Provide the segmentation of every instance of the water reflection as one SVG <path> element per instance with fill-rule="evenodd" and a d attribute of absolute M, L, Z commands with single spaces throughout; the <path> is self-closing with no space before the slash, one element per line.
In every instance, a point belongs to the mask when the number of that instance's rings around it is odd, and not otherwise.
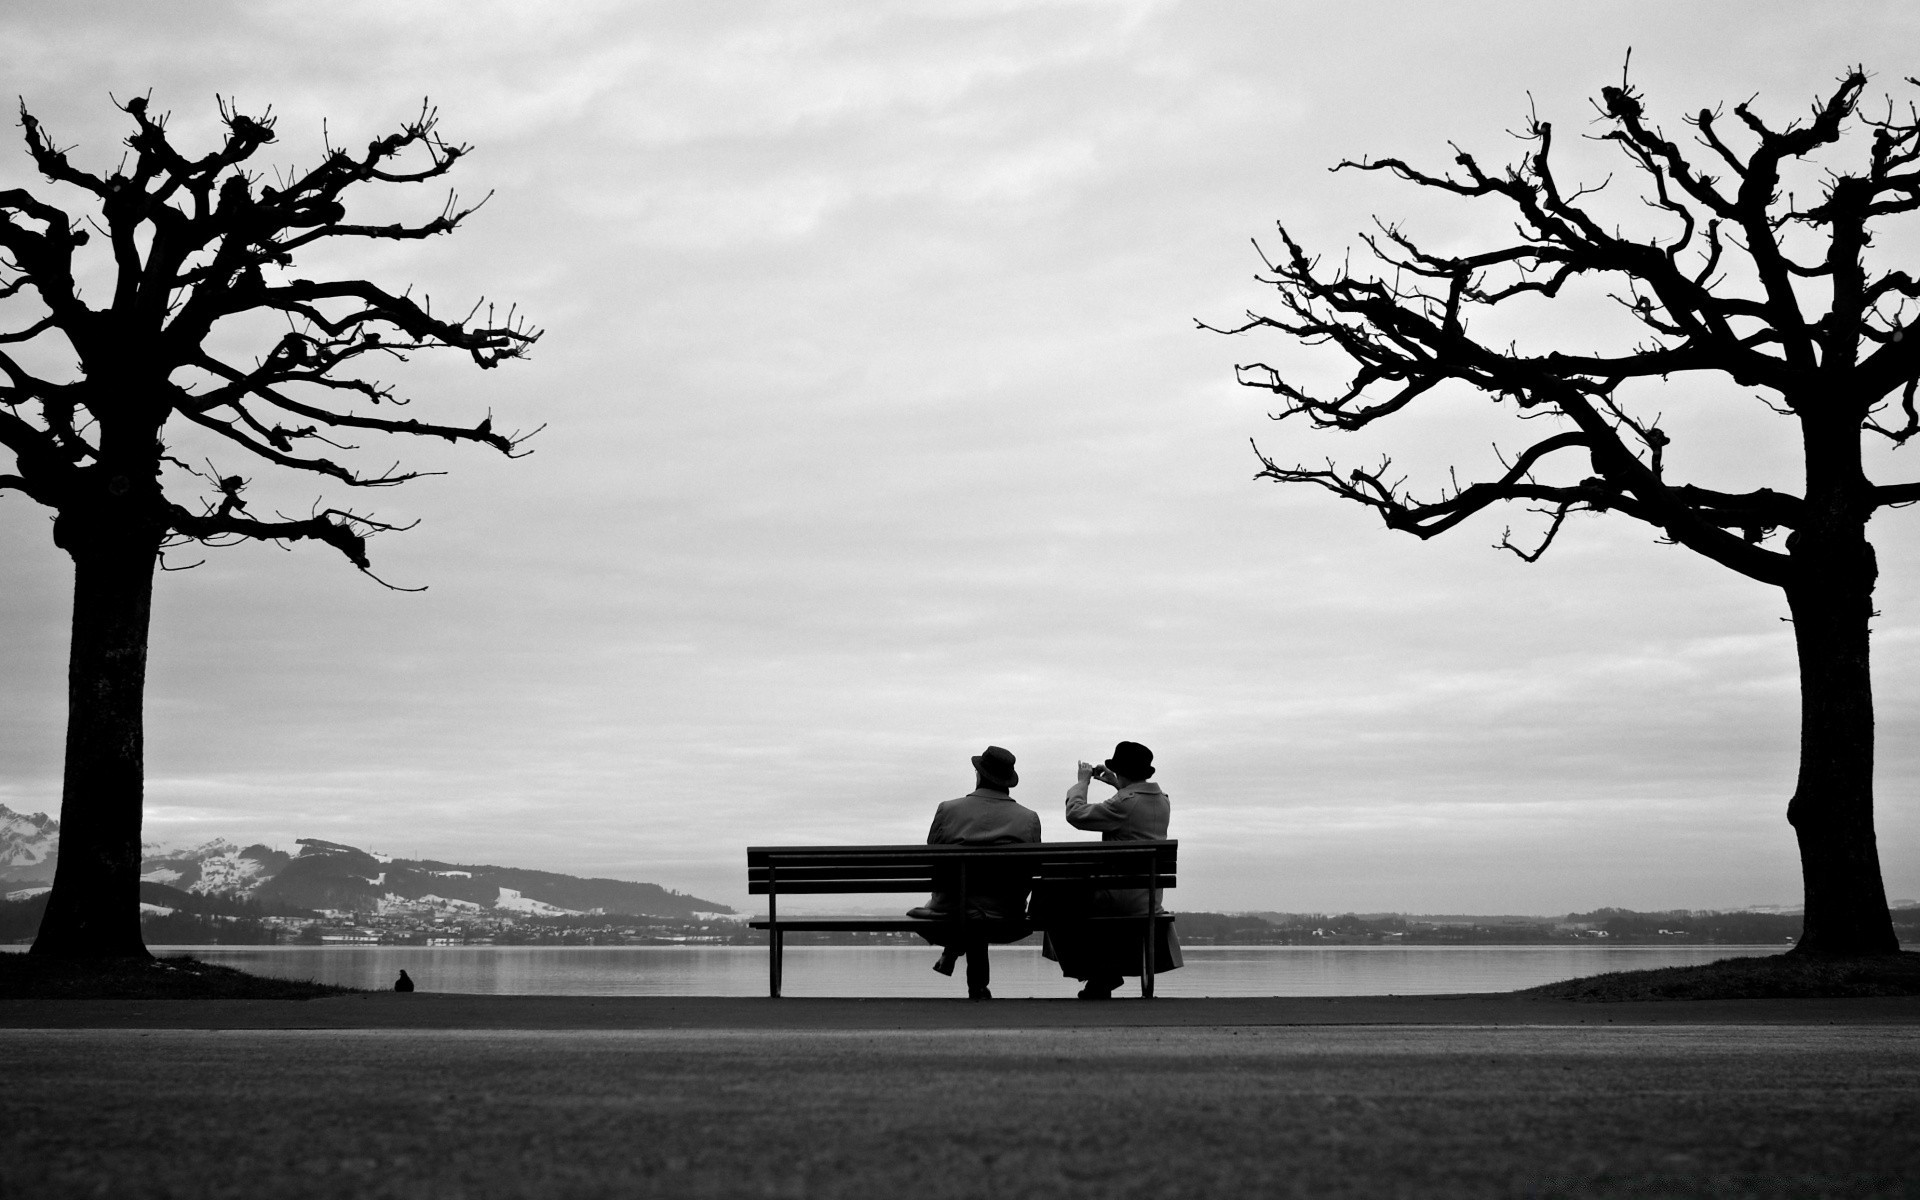
<path fill-rule="evenodd" d="M 190 947 L 154 947 L 155 953 L 182 953 L 263 975 L 380 989 L 389 987 L 404 966 L 422 991 L 484 994 L 750 996 L 767 993 L 767 956 L 764 948 L 700 946 L 590 947 Z M 1159 978 L 1157 994 L 1172 997 L 1399 995 L 1505 991 L 1601 972 L 1704 963 L 1726 957 L 1778 954 L 1779 946 L 1611 947 L 1537 946 L 1188 947 L 1185 968 Z M 911 947 L 802 946 L 788 949 L 783 992 L 793 996 L 947 997 L 964 994 L 954 981 L 931 972 L 934 951 Z M 1002 997 L 1065 997 L 1078 989 L 1031 945 L 994 949 L 992 990 Z"/>

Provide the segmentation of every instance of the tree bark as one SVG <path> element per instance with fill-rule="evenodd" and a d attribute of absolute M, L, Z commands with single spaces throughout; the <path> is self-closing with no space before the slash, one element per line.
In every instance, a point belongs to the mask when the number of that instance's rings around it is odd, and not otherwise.
<path fill-rule="evenodd" d="M 143 801 L 143 700 L 154 574 L 157 563 L 158 536 L 96 529 L 79 534 L 56 527 L 56 537 L 74 558 L 75 578 L 69 670 L 69 701 L 58 861 L 49 903 L 30 953 L 49 956 L 98 958 L 148 955 L 140 930 L 139 879 Z"/>
<path fill-rule="evenodd" d="M 1879 863 L 1873 813 L 1874 725 L 1869 646 L 1873 582 L 1872 550 L 1862 538 L 1857 547 L 1864 561 L 1787 590 L 1799 661 L 1802 703 L 1800 763 L 1796 790 L 1787 811 L 1799 843 L 1804 885 L 1804 926 L 1794 953 L 1828 955 L 1895 953 L 1900 949 L 1890 919 Z"/>

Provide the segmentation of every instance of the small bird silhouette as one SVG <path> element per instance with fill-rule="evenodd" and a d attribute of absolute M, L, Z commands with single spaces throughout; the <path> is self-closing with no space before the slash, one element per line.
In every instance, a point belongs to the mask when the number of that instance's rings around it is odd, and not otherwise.
<path fill-rule="evenodd" d="M 400 969 L 398 978 L 392 987 L 395 992 L 411 992 L 415 991 L 415 986 L 405 969 Z"/>

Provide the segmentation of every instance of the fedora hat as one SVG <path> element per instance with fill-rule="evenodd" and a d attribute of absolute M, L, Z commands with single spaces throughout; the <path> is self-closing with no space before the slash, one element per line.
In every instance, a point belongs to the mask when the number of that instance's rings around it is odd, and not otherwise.
<path fill-rule="evenodd" d="M 1116 746 L 1113 756 L 1106 760 L 1104 765 L 1117 775 L 1136 781 L 1143 781 L 1151 778 L 1155 770 L 1152 761 L 1152 751 L 1141 743 L 1121 740 Z"/>
<path fill-rule="evenodd" d="M 1019 778 L 1015 769 L 1015 756 L 1004 748 L 989 745 L 983 753 L 972 757 L 971 762 L 983 780 L 998 787 L 1011 788 L 1018 784 Z"/>

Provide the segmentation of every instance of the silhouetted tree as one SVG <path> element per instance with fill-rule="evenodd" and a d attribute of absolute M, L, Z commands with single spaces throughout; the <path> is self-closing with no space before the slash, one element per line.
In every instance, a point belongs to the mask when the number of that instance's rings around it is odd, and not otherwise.
<path fill-rule="evenodd" d="M 303 515 L 264 515 L 248 508 L 246 476 L 214 466 L 214 452 L 358 488 L 394 486 L 419 475 L 396 466 L 369 474 L 326 457 L 324 448 L 356 449 L 335 439 L 394 433 L 477 442 L 512 456 L 521 438 L 478 425 L 437 424 L 383 413 L 406 402 L 365 373 L 369 362 L 440 348 L 461 351 L 483 369 L 523 354 L 539 333 L 488 308 L 444 320 L 426 303 L 359 278 L 316 282 L 290 274 L 295 254 L 345 239 L 421 239 L 452 231 L 472 212 L 450 194 L 436 216 L 421 223 L 355 223 L 343 202 L 356 184 L 420 184 L 449 173 L 469 148 L 442 139 L 432 109 L 358 151 L 327 147 L 318 166 L 266 180 L 248 166 L 276 138 L 270 113 L 255 119 L 221 103 L 221 143 L 197 159 L 183 156 L 142 97 L 120 106 L 135 126 L 119 165 L 103 175 L 78 168 L 23 106 L 26 147 L 44 179 L 79 195 L 73 212 L 21 189 L 0 190 L 0 295 L 23 311 L 0 356 L 0 441 L 17 463 L 0 484 L 54 510 L 53 537 L 75 569 L 59 863 L 34 953 L 70 956 L 143 955 L 138 903 L 143 777 L 143 695 L 154 572 L 166 547 L 184 543 L 318 540 L 368 572 L 367 537 L 396 527 L 353 509 L 315 506 Z M 189 462 L 182 446 L 196 440 L 214 449 Z M 98 256 L 80 253 L 96 233 L 107 245 Z M 89 304 L 85 284 L 100 292 L 102 303 Z"/>
<path fill-rule="evenodd" d="M 1430 539 L 1496 502 L 1534 503 L 1547 520 L 1544 537 L 1528 549 L 1503 536 L 1500 545 L 1533 562 L 1574 512 L 1617 513 L 1658 529 L 1666 539 L 1784 593 L 1796 636 L 1802 695 L 1800 769 L 1787 814 L 1801 849 L 1806 912 L 1799 952 L 1856 953 L 1897 950 L 1883 890 L 1873 819 L 1874 726 L 1868 636 L 1877 568 L 1865 527 L 1877 509 L 1920 501 L 1920 483 L 1875 483 L 1864 471 L 1863 444 L 1868 433 L 1902 445 L 1920 431 L 1915 399 L 1920 370 L 1913 275 L 1868 265 L 1875 226 L 1920 207 L 1920 116 L 1889 104 L 1880 118 L 1861 109 L 1867 76 L 1856 69 L 1802 121 L 1775 128 L 1746 104 L 1689 117 L 1694 146 L 1682 147 L 1647 120 L 1640 94 L 1626 82 L 1601 90 L 1597 139 L 1612 142 L 1636 171 L 1651 233 L 1637 236 L 1595 210 L 1602 187 L 1568 189 L 1553 172 L 1554 128 L 1530 118 L 1521 134 L 1532 146 L 1516 165 L 1491 172 L 1457 146 L 1453 170 L 1436 176 L 1394 158 L 1338 164 L 1501 207 L 1513 236 L 1478 253 L 1432 253 L 1392 223 L 1363 239 L 1382 269 L 1324 268 L 1281 229 L 1286 252 L 1261 280 L 1278 289 L 1282 315 L 1254 315 L 1229 333 L 1265 328 L 1340 351 L 1356 370 L 1345 388 L 1318 395 L 1265 362 L 1237 367 L 1239 381 L 1282 397 L 1276 419 L 1303 417 L 1315 426 L 1354 431 L 1387 420 L 1430 393 L 1471 388 L 1552 429 L 1503 462 L 1497 477 L 1447 486 L 1433 499 L 1416 499 L 1386 461 L 1370 469 L 1283 465 L 1262 453 L 1260 478 L 1316 485 L 1378 512 L 1388 527 Z M 1683 403 L 1691 380 L 1712 375 L 1758 391 L 1779 416 L 1797 422 L 1804 455 L 1804 495 L 1768 488 L 1729 493 L 1675 479 L 1668 466 L 1669 435 L 1645 414 L 1648 395 Z M 1605 286 L 1637 328 L 1634 343 L 1614 352 L 1568 349 L 1529 352 L 1470 327 L 1526 305 L 1559 300 L 1561 341 L 1591 336 L 1591 322 L 1568 303 L 1584 280 Z M 1868 142 L 1848 173 L 1829 150 L 1853 130 Z"/>

